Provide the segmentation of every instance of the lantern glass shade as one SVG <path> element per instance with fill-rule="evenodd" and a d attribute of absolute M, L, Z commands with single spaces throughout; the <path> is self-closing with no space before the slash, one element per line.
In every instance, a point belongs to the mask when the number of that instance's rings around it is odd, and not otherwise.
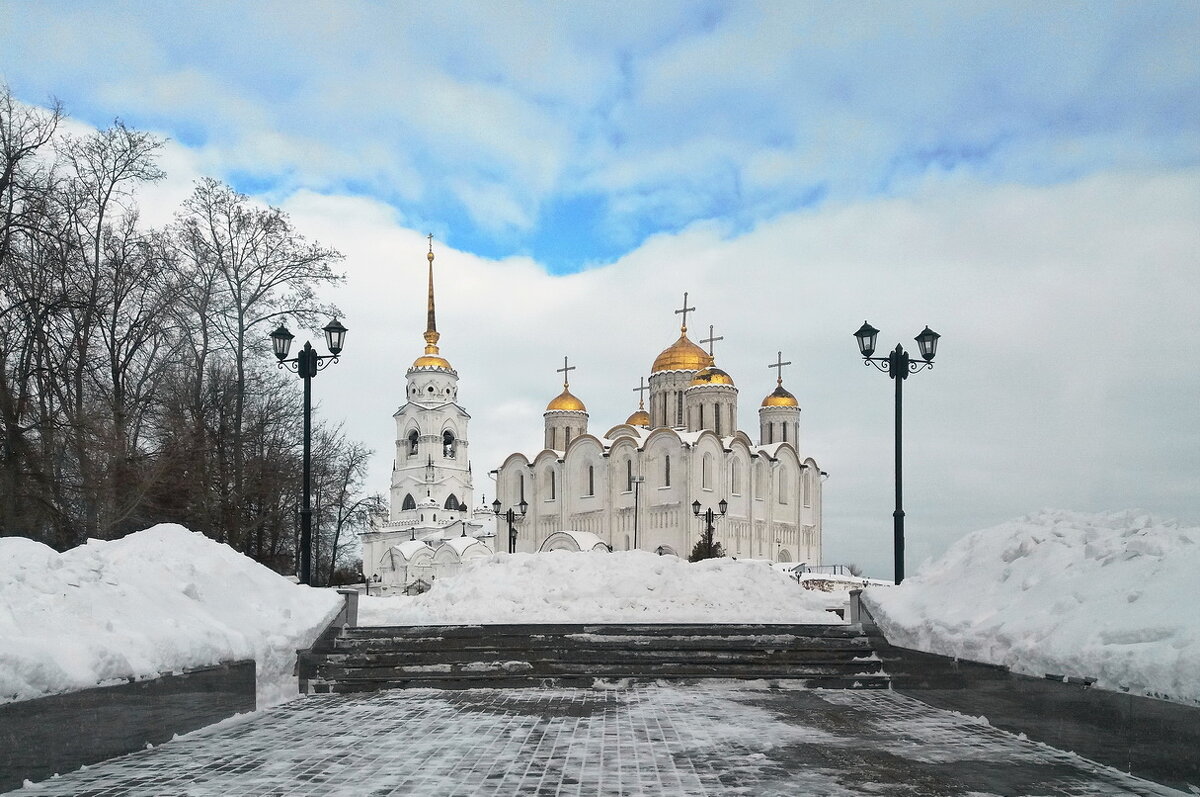
<path fill-rule="evenodd" d="M 286 359 L 290 349 L 291 342 L 294 337 L 282 322 L 278 328 L 271 333 L 272 345 L 275 356 L 281 361 Z"/>
<path fill-rule="evenodd" d="M 728 500 L 722 499 L 718 505 L 719 510 L 722 515 L 726 514 L 728 507 Z"/>
<path fill-rule="evenodd" d="M 921 355 L 927 361 L 932 361 L 936 353 L 937 343 L 940 335 L 926 326 L 924 329 L 915 339 L 918 343 Z"/>
<path fill-rule="evenodd" d="M 519 508 L 522 515 L 526 515 L 528 507 L 528 503 L 523 499 L 519 504 Z"/>
<path fill-rule="evenodd" d="M 501 503 L 499 499 L 493 500 L 492 506 L 495 514 L 497 515 L 500 513 Z"/>
<path fill-rule="evenodd" d="M 692 503 L 693 514 L 698 516 L 700 511 L 700 502 L 697 500 Z"/>
<path fill-rule="evenodd" d="M 874 353 L 876 345 L 876 339 L 879 331 L 870 325 L 865 320 L 863 326 L 854 334 L 857 340 L 860 351 L 863 357 L 870 357 Z"/>
<path fill-rule="evenodd" d="M 334 356 L 338 355 L 342 350 L 347 329 L 341 324 L 336 317 L 331 322 L 324 327 L 326 338 L 327 347 Z"/>

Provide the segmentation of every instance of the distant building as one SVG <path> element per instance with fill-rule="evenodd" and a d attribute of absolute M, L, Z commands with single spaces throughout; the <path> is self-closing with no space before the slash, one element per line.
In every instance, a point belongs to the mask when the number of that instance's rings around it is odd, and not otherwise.
<path fill-rule="evenodd" d="M 390 509 L 386 519 L 377 518 L 370 529 L 362 533 L 363 567 L 373 594 L 386 595 L 422 590 L 438 578 L 455 573 L 465 561 L 492 555 L 494 514 L 484 508 L 473 509 L 472 469 L 469 460 L 469 414 L 458 401 L 458 375 L 438 349 L 440 335 L 436 328 L 433 273 L 434 256 L 431 243 L 428 258 L 428 297 L 424 352 L 406 372 L 406 400 L 393 416 L 396 422 L 395 456 L 390 489 Z"/>
<path fill-rule="evenodd" d="M 718 513 L 716 536 L 728 556 L 820 564 L 822 548 L 822 473 L 816 461 L 800 452 L 800 406 L 794 395 L 782 386 L 782 357 L 773 365 L 780 370 L 775 389 L 760 402 L 758 442 L 736 428 L 738 389 L 729 373 L 715 366 L 711 344 L 719 339 L 710 335 L 708 352 L 688 338 L 686 322 L 688 307 L 685 293 L 681 336 L 654 359 L 649 378 L 650 403 L 599 436 L 589 433 L 589 415 L 583 402 L 571 393 L 567 376 L 572 368 L 565 361 L 563 392 L 548 403 L 544 416 L 544 448 L 531 458 L 521 453 L 511 454 L 496 472 L 498 497 L 503 510 L 526 504 L 526 514 L 516 513 L 516 551 L 532 552 L 570 545 L 570 537 L 559 532 L 587 532 L 614 550 L 640 549 L 687 557 L 699 537 L 704 522 L 693 514 L 693 503 Z M 720 501 L 728 501 L 726 515 L 719 516 Z M 502 522 L 496 534 L 507 536 L 507 524 Z"/>

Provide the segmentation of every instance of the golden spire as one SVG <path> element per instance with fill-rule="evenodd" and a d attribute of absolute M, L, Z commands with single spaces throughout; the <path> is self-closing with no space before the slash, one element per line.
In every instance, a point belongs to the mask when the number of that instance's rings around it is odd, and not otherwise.
<path fill-rule="evenodd" d="M 425 343 L 424 355 L 418 358 L 413 364 L 414 368 L 432 367 L 452 370 L 450 364 L 439 355 L 438 343 L 440 336 L 436 328 L 434 294 L 433 271 L 434 254 L 432 250 L 432 232 L 427 236 L 429 240 L 429 250 L 427 255 L 428 267 L 427 329 L 423 336 Z"/>
<path fill-rule="evenodd" d="M 436 329 L 433 271 L 434 254 L 432 250 L 432 232 L 427 236 L 429 240 L 429 251 L 427 255 L 428 263 L 428 293 L 427 316 L 427 329 L 423 336 L 426 343 L 425 355 L 435 355 L 439 353 L 437 345 L 440 336 Z"/>

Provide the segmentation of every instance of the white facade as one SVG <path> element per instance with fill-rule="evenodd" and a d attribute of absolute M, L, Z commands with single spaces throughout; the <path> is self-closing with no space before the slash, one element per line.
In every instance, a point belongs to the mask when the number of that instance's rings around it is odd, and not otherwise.
<path fill-rule="evenodd" d="M 693 502 L 716 513 L 715 536 L 729 556 L 820 565 L 822 553 L 822 472 L 813 457 L 801 455 L 798 401 L 779 382 L 760 407 L 760 436 L 757 444 L 744 432 L 735 430 L 738 392 L 729 374 L 714 367 L 712 356 L 687 339 L 685 326 L 678 341 L 657 357 L 650 376 L 650 408 L 598 436 L 587 432 L 588 415 L 582 402 L 567 390 L 550 402 L 545 414 L 546 448 L 531 458 L 519 452 L 509 456 L 497 471 L 497 496 L 504 509 L 527 503 L 527 513 L 516 520 L 518 552 L 539 552 L 558 531 L 587 532 L 617 551 L 635 548 L 688 557 L 703 530 L 703 519 L 693 515 Z M 563 431 L 569 417 L 572 435 L 565 445 Z M 728 501 L 727 513 L 721 517 L 718 507 L 721 500 Z"/>
<path fill-rule="evenodd" d="M 405 401 L 393 416 L 396 423 L 395 457 L 390 488 L 390 509 L 386 519 L 378 518 L 362 536 L 364 574 L 372 584 L 372 594 L 395 594 L 422 582 L 427 587 L 434 579 L 455 573 L 466 560 L 492 554 L 494 519 L 491 512 L 474 506 L 472 472 L 469 460 L 469 414 L 458 402 L 458 374 L 440 354 L 434 313 L 433 254 L 430 250 L 427 329 L 424 335 L 425 351 L 406 372 Z"/>

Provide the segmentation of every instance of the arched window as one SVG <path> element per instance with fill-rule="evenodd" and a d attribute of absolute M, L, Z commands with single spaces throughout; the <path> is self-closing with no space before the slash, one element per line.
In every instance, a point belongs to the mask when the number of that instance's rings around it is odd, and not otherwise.
<path fill-rule="evenodd" d="M 787 504 L 789 501 L 789 474 L 787 468 L 780 468 L 778 475 L 778 486 L 777 490 L 778 502 L 781 504 Z"/>
<path fill-rule="evenodd" d="M 626 463 L 626 491 L 633 491 L 632 460 L 627 458 Z"/>
<path fill-rule="evenodd" d="M 734 459 L 731 466 L 731 492 L 736 495 L 740 495 L 742 491 L 742 468 L 739 460 Z"/>
<path fill-rule="evenodd" d="M 785 422 L 781 424 L 782 438 L 782 442 L 788 442 L 788 428 L 789 424 Z"/>
<path fill-rule="evenodd" d="M 416 429 L 409 432 L 408 439 L 408 456 L 410 457 L 415 456 L 418 452 L 419 435 Z"/>
<path fill-rule="evenodd" d="M 556 497 L 556 474 L 554 469 L 548 470 L 549 484 L 549 499 L 553 501 Z"/>
<path fill-rule="evenodd" d="M 407 494 L 404 499 L 402 505 L 402 510 L 410 510 L 416 508 L 416 504 L 414 499 L 411 494 Z"/>
<path fill-rule="evenodd" d="M 594 466 L 590 465 L 587 468 L 587 491 L 586 495 L 591 496 L 595 495 L 594 470 Z"/>
<path fill-rule="evenodd" d="M 811 479 L 806 469 L 806 471 L 802 473 L 801 480 L 803 495 L 803 503 L 805 507 L 811 507 Z"/>
<path fill-rule="evenodd" d="M 671 487 L 671 459 L 669 454 L 665 456 L 664 473 L 664 487 Z"/>
<path fill-rule="evenodd" d="M 683 415 L 684 397 L 682 391 L 678 391 L 676 394 L 676 426 L 684 426 Z"/>
<path fill-rule="evenodd" d="M 525 480 L 523 474 L 518 474 L 518 502 L 522 502 L 525 501 Z"/>
<path fill-rule="evenodd" d="M 713 408 L 714 420 L 714 430 L 717 435 L 720 436 L 722 431 L 721 426 L 721 418 L 720 405 L 715 404 Z"/>
<path fill-rule="evenodd" d="M 450 430 L 445 430 L 442 437 L 443 449 L 443 458 L 455 458 L 456 452 L 456 441 L 454 435 Z"/>
<path fill-rule="evenodd" d="M 702 460 L 701 486 L 705 489 L 712 489 L 712 480 L 713 458 L 710 453 L 704 453 Z"/>
<path fill-rule="evenodd" d="M 457 498 L 454 494 L 450 494 L 447 498 L 444 504 L 444 508 L 449 510 L 460 511 L 466 508 L 464 506 L 460 505 Z"/>
<path fill-rule="evenodd" d="M 766 481 L 768 476 L 766 463 L 760 460 L 755 467 L 754 482 L 754 497 L 757 499 L 762 499 L 764 495 Z"/>

